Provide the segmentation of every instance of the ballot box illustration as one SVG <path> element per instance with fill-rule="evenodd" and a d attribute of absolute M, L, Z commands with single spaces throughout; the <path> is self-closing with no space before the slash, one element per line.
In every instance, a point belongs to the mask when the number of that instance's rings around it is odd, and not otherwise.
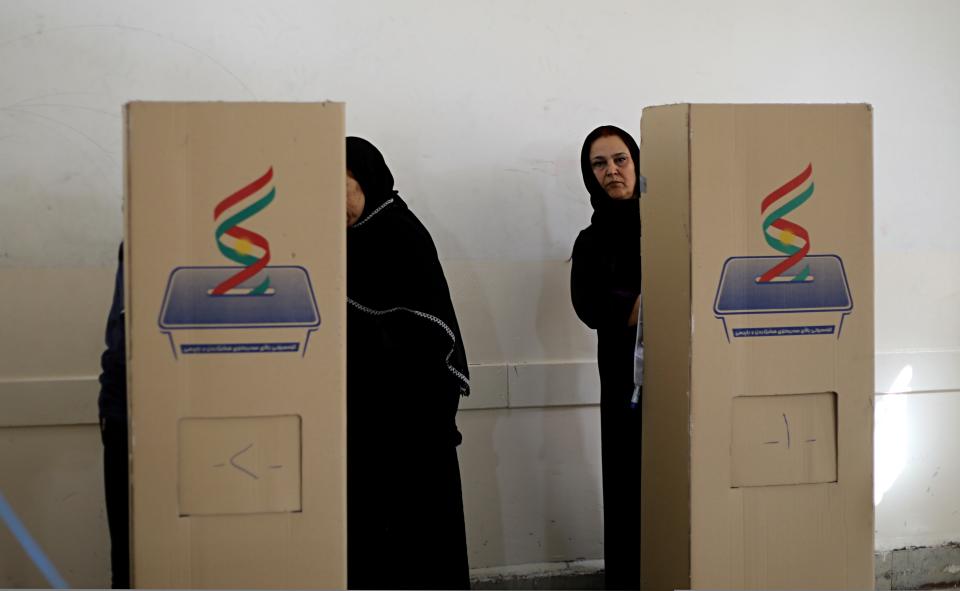
<path fill-rule="evenodd" d="M 641 198 L 643 323 L 645 343 L 641 469 L 641 589 L 857 589 L 873 587 L 873 276 L 871 108 L 867 105 L 678 105 L 644 108 L 641 126 L 641 169 L 648 186 Z"/>
<path fill-rule="evenodd" d="M 770 267 L 788 261 L 783 257 L 733 257 L 724 262 L 713 311 L 723 321 L 727 337 L 819 335 L 840 335 L 844 317 L 852 311 L 853 305 L 841 258 L 833 255 L 812 255 L 788 267 L 786 272 L 793 278 L 806 270 L 810 273 L 802 280 L 761 281 L 761 277 Z M 748 327 L 737 326 L 739 320 L 748 315 L 769 315 L 774 314 L 792 314 L 795 321 L 788 326 Z"/>
<path fill-rule="evenodd" d="M 275 201 L 277 196 L 272 165 L 263 175 L 219 201 L 213 211 L 211 249 L 214 245 L 225 257 L 244 266 L 181 267 L 173 270 L 168 281 L 159 322 L 160 329 L 169 336 L 174 355 L 206 354 L 298 352 L 305 356 L 310 334 L 320 325 L 320 317 L 307 269 L 297 266 L 270 266 L 270 243 L 267 237 L 239 224 L 249 221 Z M 261 329 L 252 334 L 253 338 L 236 343 L 236 329 Z"/>
<path fill-rule="evenodd" d="M 306 269 L 295 266 L 266 267 L 272 287 L 260 294 L 254 293 L 258 279 L 241 282 L 233 293 L 215 294 L 213 288 L 236 274 L 242 268 L 232 267 L 180 267 L 171 273 L 160 315 L 159 326 L 170 337 L 174 355 L 233 353 L 293 352 L 305 355 L 310 335 L 321 323 L 312 286 Z M 260 329 L 250 342 L 233 342 L 234 329 Z"/>
<path fill-rule="evenodd" d="M 727 338 L 734 337 L 835 335 L 839 338 L 845 316 L 852 312 L 853 304 L 842 260 L 838 255 L 810 255 L 811 236 L 809 230 L 786 218 L 814 196 L 813 167 L 811 162 L 802 172 L 767 195 L 761 202 L 762 223 L 757 229 L 771 248 L 789 256 L 730 257 L 724 262 L 713 310 L 723 323 Z M 745 326 L 744 317 L 756 320 L 759 316 L 790 314 L 788 325 L 764 326 Z"/>
<path fill-rule="evenodd" d="M 131 583 L 138 588 L 344 588 L 346 583 L 345 160 L 343 105 L 330 103 L 136 103 L 126 107 L 125 281 L 131 484 Z"/>

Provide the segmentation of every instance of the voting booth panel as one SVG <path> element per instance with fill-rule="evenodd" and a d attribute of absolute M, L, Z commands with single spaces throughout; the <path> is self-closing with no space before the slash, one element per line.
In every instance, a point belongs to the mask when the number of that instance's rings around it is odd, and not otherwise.
<path fill-rule="evenodd" d="M 345 327 L 345 189 L 344 110 L 342 103 L 137 103 L 126 106 L 125 280 L 130 430 L 132 585 L 153 588 L 344 588 L 346 581 Z"/>
<path fill-rule="evenodd" d="M 642 575 L 645 589 L 704 588 L 800 588 L 861 589 L 874 587 L 872 498 L 874 357 L 871 111 L 869 105 L 677 105 L 643 109 L 641 167 L 649 189 L 641 200 L 644 308 L 645 368 L 642 468 Z"/>

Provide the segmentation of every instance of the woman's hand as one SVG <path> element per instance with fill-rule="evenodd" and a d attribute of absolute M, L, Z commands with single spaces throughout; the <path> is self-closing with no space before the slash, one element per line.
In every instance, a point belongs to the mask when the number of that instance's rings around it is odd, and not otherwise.
<path fill-rule="evenodd" d="M 641 297 L 642 296 L 638 295 L 628 320 L 628 326 L 637 326 L 639 319 Z"/>

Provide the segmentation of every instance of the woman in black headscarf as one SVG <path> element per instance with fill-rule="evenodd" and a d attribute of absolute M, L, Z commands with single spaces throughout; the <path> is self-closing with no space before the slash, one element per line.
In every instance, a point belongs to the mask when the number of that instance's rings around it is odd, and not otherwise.
<path fill-rule="evenodd" d="M 639 405 L 640 383 L 635 384 L 634 362 L 640 306 L 641 279 L 639 189 L 639 148 L 629 134 L 615 126 L 601 126 L 588 135 L 581 151 L 581 169 L 594 211 L 590 225 L 579 234 L 573 250 L 571 280 L 572 301 L 578 317 L 598 334 L 598 361 L 601 385 L 601 426 L 605 575 L 607 589 L 640 589 L 640 470 L 641 418 Z"/>
<path fill-rule="evenodd" d="M 347 278 L 348 556 L 348 587 L 391 589 L 469 588 L 469 581 L 461 484 L 456 448 L 462 439 L 454 421 L 460 396 L 469 394 L 468 371 L 464 347 L 447 285 L 431 235 L 393 189 L 394 180 L 380 152 L 368 141 L 350 136 L 346 141 L 347 186 Z"/>

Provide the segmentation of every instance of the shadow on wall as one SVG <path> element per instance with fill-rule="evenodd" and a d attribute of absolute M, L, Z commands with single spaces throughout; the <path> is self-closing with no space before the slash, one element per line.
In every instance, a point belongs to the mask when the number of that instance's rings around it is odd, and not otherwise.
<path fill-rule="evenodd" d="M 504 527 L 501 509 L 503 503 L 499 476 L 500 458 L 495 446 L 497 433 L 498 418 L 510 411 L 500 410 L 485 411 L 470 411 L 459 415 L 458 423 L 464 435 L 464 441 L 459 450 L 460 464 L 463 486 L 463 496 L 467 534 L 467 546 L 470 568 L 477 568 L 507 564 L 504 540 Z"/>
<path fill-rule="evenodd" d="M 122 162 L 122 106 L 126 101 L 140 99 L 163 100 L 249 100 L 257 98 L 249 86 L 214 56 L 179 40 L 175 34 L 118 24 L 46 27 L 40 17 L 33 32 L 13 38 L 0 39 L 0 60 L 5 66 L 5 80 L 11 77 L 17 83 L 0 86 L 0 182 L 15 199 L 12 219 L 44 220 L 36 224 L 6 224 L 0 257 L 20 265 L 112 265 L 121 228 Z"/>
<path fill-rule="evenodd" d="M 0 485 L 9 504 L 33 539 L 65 582 L 76 588 L 103 588 L 109 585 L 109 547 L 103 498 L 100 433 L 96 425 L 53 425 L 55 426 L 0 427 L 0 464 L 3 468 Z M 49 586 L 46 577 L 0 520 L 0 588 L 43 588 Z"/>
<path fill-rule="evenodd" d="M 467 534 L 469 563 L 471 568 L 505 564 L 503 519 L 501 513 L 502 499 L 498 470 L 500 463 L 496 442 L 497 416 L 508 411 L 496 410 L 492 411 L 459 411 L 457 421 L 458 427 L 465 437 L 458 451 Z M 471 343 L 495 343 L 495 349 L 499 354 L 499 341 L 496 337 L 490 304 L 483 290 L 483 284 L 469 261 L 460 261 L 452 265 L 443 262 L 443 251 L 439 251 L 441 263 L 444 268 L 467 353 L 468 362 L 476 364 L 479 360 L 471 355 Z M 410 205 L 411 209 L 422 221 L 438 245 L 455 245 L 454 250 L 460 250 L 460 242 L 431 213 L 425 199 Z M 477 330 L 485 332 L 478 335 Z"/>
<path fill-rule="evenodd" d="M 582 552 L 586 544 L 576 542 L 575 537 L 590 532 L 602 532 L 602 494 L 597 485 L 599 481 L 599 457 L 588 457 L 587 449 L 595 446 L 588 446 L 581 424 L 578 420 L 571 421 L 565 430 L 550 429 L 548 408 L 542 414 L 543 449 L 570 449 L 570 455 L 564 458 L 560 466 L 591 468 L 589 475 L 597 476 L 590 479 L 586 473 L 578 479 L 581 490 L 572 491 L 564 489 L 561 479 L 554 480 L 553 474 L 546 474 L 543 490 L 544 515 L 550 522 L 544 524 L 545 561 L 577 560 L 603 557 L 577 555 L 578 548 Z M 557 281 L 560 285 L 550 283 L 553 273 L 544 273 L 540 288 L 536 316 L 536 334 L 544 353 L 573 350 L 573 336 L 569 329 L 579 323 L 570 301 L 569 276 L 570 262 L 564 262 L 567 273 L 558 273 L 565 281 Z M 560 375 L 549 371 L 546 375 L 545 393 L 548 400 L 552 393 L 564 389 L 565 385 L 556 383 Z M 548 249 L 551 241 L 548 224 L 541 224 L 540 231 L 544 249 Z M 542 219 L 547 219 L 547 203 L 541 198 Z M 571 252 L 576 235 L 569 238 Z"/>
<path fill-rule="evenodd" d="M 599 487 L 599 422 L 596 407 L 472 410 L 459 413 L 458 422 L 465 437 L 460 454 L 471 568 L 600 557 L 602 514 Z M 471 363 L 513 364 L 528 361 L 570 361 L 570 351 L 585 350 L 589 336 L 574 315 L 569 296 L 569 264 L 563 260 L 484 260 L 467 257 L 471 236 L 453 235 L 457 220 L 440 219 L 432 212 L 428 196 L 404 193 L 408 171 L 397 170 L 398 188 L 434 237 L 441 258 L 452 254 L 456 259 L 443 262 Z M 519 212 L 491 210 L 486 204 L 465 204 L 467 212 L 481 213 L 501 228 L 499 240 L 520 240 L 509 232 L 524 231 L 522 244 L 540 253 L 557 252 L 556 244 L 562 242 L 565 260 L 577 235 L 551 236 L 551 219 L 564 214 L 547 208 L 559 196 L 524 192 L 529 183 L 517 182 L 512 198 L 525 220 L 534 211 L 537 222 L 524 229 L 511 228 Z M 545 395 L 570 389 L 570 385 L 554 383 L 563 373 L 546 372 Z M 474 170 L 460 170 L 456 176 L 459 186 L 481 186 Z M 494 240 L 498 237 L 480 235 L 483 224 L 476 225 L 472 240 Z M 450 199 L 464 199 L 467 193 L 452 193 Z M 516 307 L 496 311 L 491 304 Z M 503 273 L 495 277 L 482 276 L 482 272 Z"/>
<path fill-rule="evenodd" d="M 468 363 L 475 364 L 492 362 L 499 363 L 503 361 L 503 353 L 490 300 L 485 291 L 488 284 L 478 274 L 474 262 L 469 259 L 446 259 L 448 251 L 463 252 L 463 242 L 454 233 L 450 232 L 443 220 L 437 218 L 429 206 L 430 201 L 422 196 L 411 195 L 409 199 L 400 191 L 411 210 L 422 222 L 434 240 L 449 287 L 466 349 Z"/>

